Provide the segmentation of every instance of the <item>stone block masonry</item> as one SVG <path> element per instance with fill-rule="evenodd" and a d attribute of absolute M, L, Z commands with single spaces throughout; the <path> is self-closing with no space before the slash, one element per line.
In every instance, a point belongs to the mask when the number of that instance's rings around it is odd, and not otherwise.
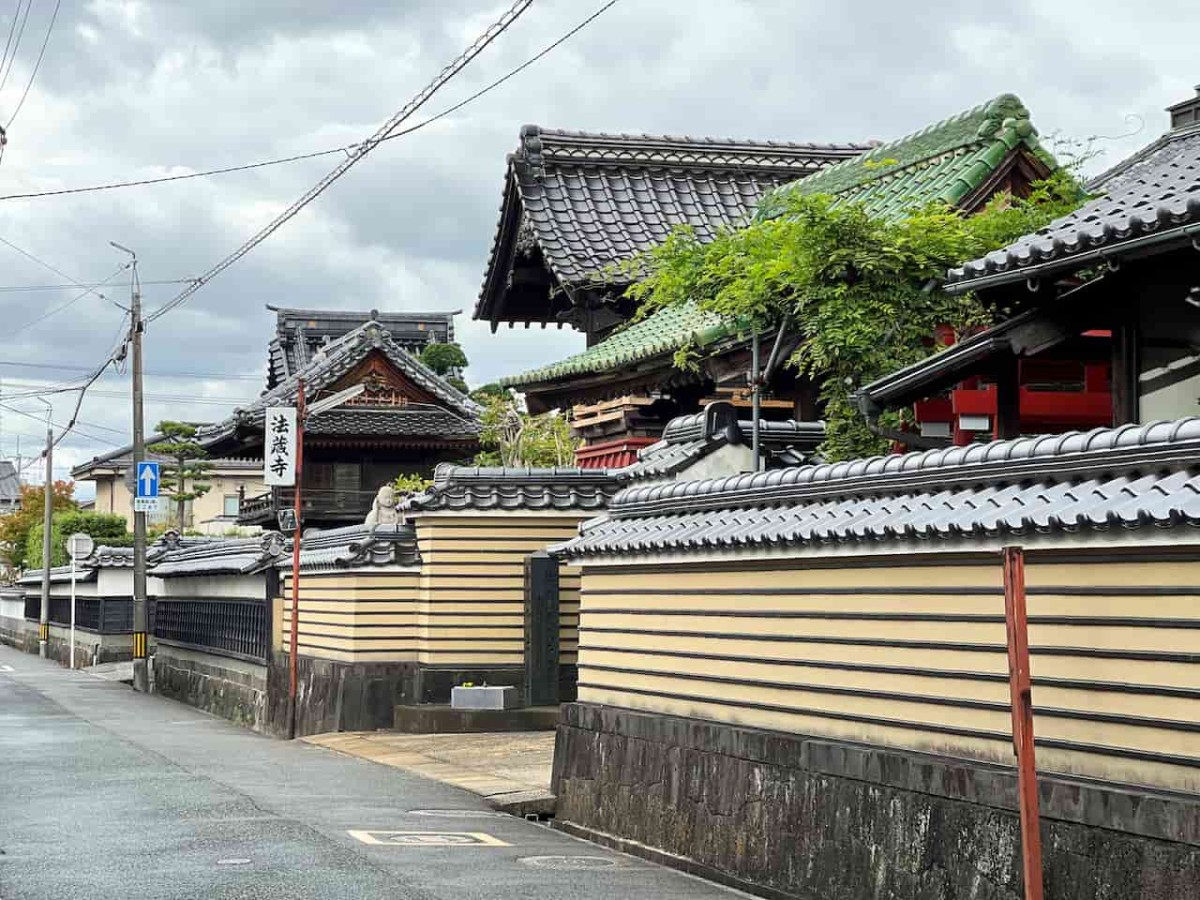
<path fill-rule="evenodd" d="M 552 791 L 558 797 L 558 823 L 563 829 L 767 896 L 854 900 L 950 898 L 954 900 L 1023 900 L 1015 771 L 984 762 L 741 727 L 683 717 L 655 715 L 585 703 L 565 704 L 556 745 Z M 1200 896 L 1200 797 L 1053 776 L 1041 778 L 1046 898 L 1052 900 L 1191 900 Z"/>

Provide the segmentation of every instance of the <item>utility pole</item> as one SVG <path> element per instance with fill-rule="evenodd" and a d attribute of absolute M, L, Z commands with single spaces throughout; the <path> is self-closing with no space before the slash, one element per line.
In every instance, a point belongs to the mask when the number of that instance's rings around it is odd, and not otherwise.
<path fill-rule="evenodd" d="M 133 619 L 132 649 L 133 663 L 133 686 L 135 690 L 146 692 L 149 688 L 147 661 L 148 641 L 148 621 L 146 575 L 146 513 L 134 510 Z M 132 250 L 110 241 L 111 246 L 128 254 L 131 258 L 131 321 L 130 336 L 132 347 L 132 372 L 133 472 L 137 472 L 138 464 L 145 459 L 145 441 L 144 426 L 142 336 L 144 328 L 141 311 L 141 298 L 137 270 L 137 256 Z"/>
<path fill-rule="evenodd" d="M 49 630 L 50 580 L 51 571 L 53 496 L 53 433 L 51 421 L 51 408 L 47 409 L 47 433 L 45 454 L 43 534 L 43 551 L 40 613 L 39 620 L 39 656 L 43 659 L 47 657 Z"/>

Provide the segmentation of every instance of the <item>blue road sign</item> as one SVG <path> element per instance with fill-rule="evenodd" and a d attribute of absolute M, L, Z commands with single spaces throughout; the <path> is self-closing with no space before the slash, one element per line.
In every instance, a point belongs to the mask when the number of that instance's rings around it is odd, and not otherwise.
<path fill-rule="evenodd" d="M 144 462 L 137 463 L 137 471 L 136 498 L 155 498 L 159 497 L 160 464 L 156 462 Z"/>

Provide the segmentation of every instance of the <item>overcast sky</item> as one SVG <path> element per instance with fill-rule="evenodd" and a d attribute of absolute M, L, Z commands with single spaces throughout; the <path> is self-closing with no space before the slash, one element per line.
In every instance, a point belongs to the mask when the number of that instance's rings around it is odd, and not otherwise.
<path fill-rule="evenodd" d="M 1200 12 L 1187 0 L 1134 4 L 1115 0 L 802 2 L 797 0 L 623 0 L 570 42 L 495 92 L 418 134 L 384 144 L 282 231 L 150 329 L 146 336 L 147 418 L 218 419 L 259 392 L 273 320 L 264 304 L 360 309 L 463 310 L 457 326 L 476 384 L 568 354 L 583 345 L 578 335 L 550 330 L 490 330 L 469 320 L 495 229 L 505 164 L 523 122 L 559 128 L 812 141 L 891 139 L 1007 91 L 1021 95 L 1043 135 L 1101 136 L 1102 166 L 1113 163 L 1166 130 L 1165 106 L 1189 96 L 1200 72 L 1191 64 Z M 64 0 L 41 69 L 15 122 L 0 167 L 0 195 L 183 173 L 341 146 L 368 135 L 446 64 L 506 5 L 485 0 L 91 0 Z M 0 201 L 0 235 L 80 281 L 101 281 L 123 262 L 110 239 L 136 249 L 147 281 L 177 279 L 204 271 L 289 204 L 338 161 L 328 157 L 250 172 L 68 197 Z M 43 365 L 92 366 L 109 351 L 124 315 L 110 300 L 89 296 L 35 324 L 23 327 L 78 292 L 0 292 L 0 361 Z M 461 98 L 526 59 L 601 5 L 599 0 L 537 0 L 525 16 L 430 104 L 431 113 Z M 56 472 L 123 442 L 129 426 L 128 377 L 113 374 L 83 404 L 84 435 L 71 435 L 56 456 Z M 52 0 L 35 0 L 11 72 L 0 90 L 0 122 L 8 121 L 27 83 L 53 8 Z M 63 279 L 0 244 L 0 287 L 62 283 Z M 5 411 L 0 454 L 28 453 L 44 432 L 36 420 Z M 0 369 L 5 395 L 78 374 L 3 364 Z M 179 286 L 149 284 L 143 293 L 150 309 L 168 300 Z M 56 420 L 69 418 L 70 398 L 55 399 Z M 13 3 L 0 12 L 0 36 L 8 35 Z M 40 416 L 37 400 L 11 403 Z M 127 302 L 127 287 L 116 286 L 109 298 Z"/>

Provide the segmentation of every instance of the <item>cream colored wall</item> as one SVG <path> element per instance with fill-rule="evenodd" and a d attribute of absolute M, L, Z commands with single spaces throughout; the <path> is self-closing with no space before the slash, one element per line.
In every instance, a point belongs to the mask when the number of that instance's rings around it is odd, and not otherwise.
<path fill-rule="evenodd" d="M 963 564 L 870 566 L 870 560 L 843 560 L 828 568 L 766 561 L 741 569 L 732 564 L 583 567 L 578 696 L 583 701 L 779 730 L 1012 763 L 1004 606 L 999 557 Z M 1082 564 L 1029 561 L 1027 575 L 1039 769 L 1191 791 L 1200 789 L 1200 561 L 1134 562 L 1128 557 Z"/>
<path fill-rule="evenodd" d="M 351 662 L 413 661 L 417 654 L 417 602 L 418 568 L 407 569 L 370 569 L 359 573 L 329 572 L 301 573 L 298 646 L 301 655 Z M 292 601 L 291 573 L 283 573 L 280 580 L 281 594 L 278 636 L 279 646 L 286 649 L 290 644 Z"/>
<path fill-rule="evenodd" d="M 524 559 L 531 553 L 575 535 L 582 516 L 575 514 L 532 516 L 422 516 L 415 521 L 422 560 L 418 615 L 420 642 L 419 660 L 427 666 L 519 666 L 524 664 Z M 560 567 L 560 662 L 567 665 L 576 663 L 579 573 L 575 567 Z"/>
<path fill-rule="evenodd" d="M 237 494 L 239 485 L 244 485 L 246 497 L 251 497 L 264 493 L 266 489 L 262 482 L 261 474 L 256 471 L 246 472 L 231 470 L 225 474 L 218 470 L 209 480 L 210 490 L 203 496 L 193 501 L 193 525 L 198 526 L 204 522 L 220 517 L 223 510 L 223 498 L 225 494 Z M 132 496 L 124 481 L 123 476 L 104 474 L 92 478 L 96 485 L 96 512 L 117 514 L 125 517 L 128 529 L 133 527 Z"/>

